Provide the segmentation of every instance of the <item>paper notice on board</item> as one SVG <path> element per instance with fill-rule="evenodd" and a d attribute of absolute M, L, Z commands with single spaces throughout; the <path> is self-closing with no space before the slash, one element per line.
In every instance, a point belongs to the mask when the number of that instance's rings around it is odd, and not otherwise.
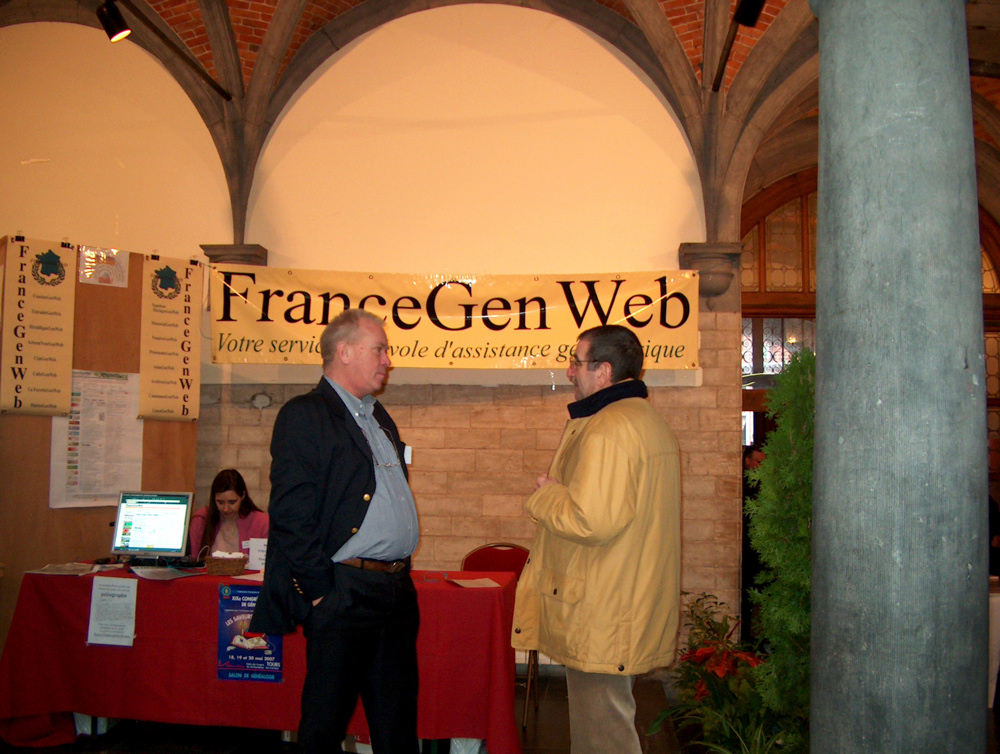
<path fill-rule="evenodd" d="M 113 373 L 73 370 L 73 400 L 70 416 L 53 418 L 50 451 L 49 508 L 117 505 L 120 491 L 141 489 L 142 473 L 143 422 L 137 418 L 139 401 L 139 378 L 137 374 Z"/>
<path fill-rule="evenodd" d="M 93 581 L 87 643 L 126 646 L 132 646 L 135 632 L 135 617 L 138 582 L 132 579 L 127 579 L 104 577 L 95 577 Z"/>
<path fill-rule="evenodd" d="M 78 277 L 79 283 L 109 287 L 128 288 L 130 252 L 113 249 L 92 247 L 80 245 L 79 250 Z"/>

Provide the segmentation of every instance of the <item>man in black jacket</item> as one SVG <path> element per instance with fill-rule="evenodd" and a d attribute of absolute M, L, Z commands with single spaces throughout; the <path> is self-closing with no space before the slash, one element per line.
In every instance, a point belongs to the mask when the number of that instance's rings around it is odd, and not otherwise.
<path fill-rule="evenodd" d="M 249 630 L 270 633 L 287 633 L 301 622 L 307 641 L 307 662 L 298 745 L 301 752 L 340 752 L 359 693 L 369 722 L 373 751 L 388 754 L 417 754 L 416 727 L 417 668 L 416 641 L 419 619 L 416 595 L 408 570 L 418 540 L 417 518 L 398 431 L 392 419 L 372 394 L 382 389 L 390 362 L 382 319 L 362 310 L 348 309 L 329 324 L 321 337 L 324 376 L 313 391 L 290 400 L 279 412 L 273 429 L 269 536 L 264 582 Z"/>

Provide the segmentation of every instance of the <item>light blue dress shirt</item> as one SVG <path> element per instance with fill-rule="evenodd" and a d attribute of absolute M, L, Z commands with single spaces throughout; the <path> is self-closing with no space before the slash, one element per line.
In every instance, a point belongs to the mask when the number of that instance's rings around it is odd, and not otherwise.
<path fill-rule="evenodd" d="M 375 463 L 376 487 L 365 518 L 358 532 L 334 554 L 332 561 L 337 562 L 358 557 L 387 561 L 403 559 L 411 555 L 416 549 L 419 535 L 415 503 L 402 468 L 401 460 L 387 430 L 383 430 L 373 415 L 375 400 L 371 395 L 359 399 L 330 378 L 325 377 L 344 403 L 368 441 Z"/>

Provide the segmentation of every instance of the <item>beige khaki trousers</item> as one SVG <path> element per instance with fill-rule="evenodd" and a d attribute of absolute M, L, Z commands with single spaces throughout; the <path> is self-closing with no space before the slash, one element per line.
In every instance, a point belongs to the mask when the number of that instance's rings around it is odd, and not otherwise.
<path fill-rule="evenodd" d="M 641 745 L 635 726 L 636 705 L 633 695 L 634 676 L 621 676 L 583 672 L 566 667 L 571 745 L 571 754 L 641 754 Z"/>

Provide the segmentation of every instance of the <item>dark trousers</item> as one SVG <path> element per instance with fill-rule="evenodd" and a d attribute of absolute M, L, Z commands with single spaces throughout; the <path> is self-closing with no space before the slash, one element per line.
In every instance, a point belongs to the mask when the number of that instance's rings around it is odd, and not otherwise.
<path fill-rule="evenodd" d="M 419 615 L 415 589 L 408 571 L 396 574 L 363 570 L 343 565 L 335 565 L 335 586 L 313 610 L 304 624 L 306 640 L 306 669 L 298 741 L 301 752 L 342 752 L 342 742 L 360 694 L 370 731 L 373 751 L 377 754 L 418 754 L 418 742 L 416 730 L 418 678 L 416 648 Z"/>

